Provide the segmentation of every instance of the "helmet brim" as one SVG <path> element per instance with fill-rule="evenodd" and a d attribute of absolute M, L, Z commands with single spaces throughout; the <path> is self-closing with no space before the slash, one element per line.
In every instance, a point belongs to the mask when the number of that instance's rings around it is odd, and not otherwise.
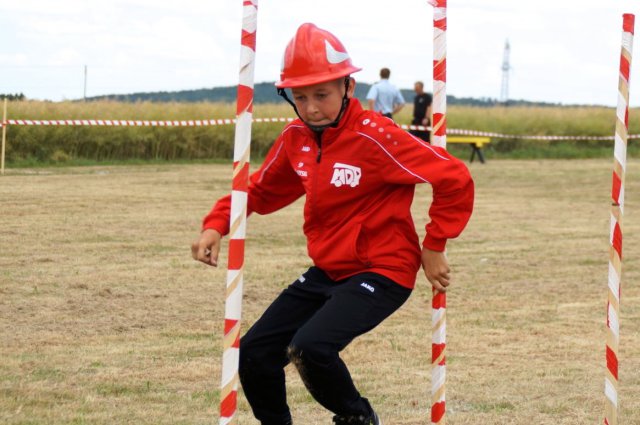
<path fill-rule="evenodd" d="M 283 88 L 295 88 L 313 85 L 335 80 L 349 75 L 353 73 L 361 71 L 363 69 L 353 66 L 347 67 L 349 68 L 342 69 L 338 72 L 334 72 L 305 76 L 288 78 L 279 81 L 275 83 L 276 88 L 282 89 Z"/>

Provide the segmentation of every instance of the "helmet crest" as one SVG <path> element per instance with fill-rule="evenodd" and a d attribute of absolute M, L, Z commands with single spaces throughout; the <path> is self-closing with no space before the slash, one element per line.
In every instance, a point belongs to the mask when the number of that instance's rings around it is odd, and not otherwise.
<path fill-rule="evenodd" d="M 312 24 L 306 23 L 300 26 L 295 35 L 288 44 L 283 57 L 280 79 L 276 84 L 276 88 L 290 88 L 306 86 L 334 80 L 361 70 L 353 65 L 349 55 L 342 43 L 331 33 Z"/>
<path fill-rule="evenodd" d="M 349 59 L 351 58 L 347 52 L 340 52 L 334 49 L 328 40 L 325 40 L 325 45 L 327 61 L 332 64 L 337 64 Z"/>

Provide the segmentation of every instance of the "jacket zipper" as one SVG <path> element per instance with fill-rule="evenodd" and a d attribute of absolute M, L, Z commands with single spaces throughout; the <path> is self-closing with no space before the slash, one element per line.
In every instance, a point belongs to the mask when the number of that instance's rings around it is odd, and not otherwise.
<path fill-rule="evenodd" d="M 312 179 L 311 200 L 311 213 L 315 216 L 313 219 L 320 227 L 320 215 L 317 214 L 316 209 L 316 202 L 318 182 L 318 175 L 320 171 L 320 165 L 315 167 Z M 320 164 L 322 153 L 322 133 L 318 132 L 320 133 L 316 133 L 316 143 L 318 147 L 318 151 L 316 159 L 316 163 Z"/>
<path fill-rule="evenodd" d="M 317 132 L 316 135 L 316 143 L 318 147 L 318 152 L 316 160 L 317 163 L 320 163 L 322 154 L 322 132 Z"/>

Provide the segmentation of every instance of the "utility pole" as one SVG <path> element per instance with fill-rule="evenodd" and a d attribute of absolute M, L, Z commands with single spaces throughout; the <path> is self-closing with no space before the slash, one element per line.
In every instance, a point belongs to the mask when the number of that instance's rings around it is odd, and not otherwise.
<path fill-rule="evenodd" d="M 509 98 L 508 96 L 509 82 L 509 72 L 511 68 L 509 61 L 510 51 L 510 47 L 508 38 L 505 43 L 504 51 L 503 55 L 502 72 L 502 81 L 500 98 L 500 102 L 506 104 Z"/>
<path fill-rule="evenodd" d="M 87 65 L 85 65 L 84 68 L 84 85 L 83 100 L 86 101 L 87 83 Z"/>

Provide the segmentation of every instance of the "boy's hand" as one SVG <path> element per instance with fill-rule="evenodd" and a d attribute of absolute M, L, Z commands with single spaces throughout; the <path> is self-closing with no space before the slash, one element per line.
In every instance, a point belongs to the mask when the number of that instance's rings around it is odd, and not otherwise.
<path fill-rule="evenodd" d="M 192 253 L 192 257 L 196 260 L 212 266 L 217 267 L 217 263 L 220 246 L 221 236 L 218 231 L 211 229 L 206 229 L 200 234 L 199 238 L 194 241 L 191 246 Z"/>
<path fill-rule="evenodd" d="M 433 251 L 423 247 L 422 254 L 422 264 L 427 280 L 431 283 L 434 288 L 440 292 L 446 292 L 446 287 L 450 286 L 450 271 L 446 257 L 444 252 Z"/>

